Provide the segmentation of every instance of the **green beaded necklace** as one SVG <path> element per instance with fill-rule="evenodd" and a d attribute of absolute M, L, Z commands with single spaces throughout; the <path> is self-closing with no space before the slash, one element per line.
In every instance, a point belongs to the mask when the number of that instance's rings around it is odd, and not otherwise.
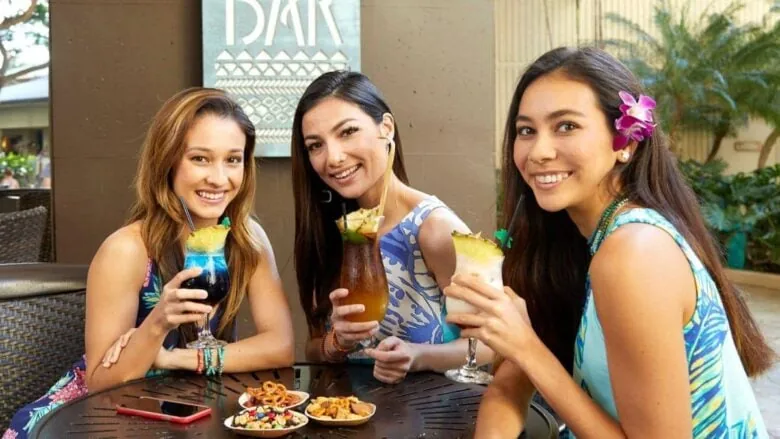
<path fill-rule="evenodd" d="M 621 196 L 614 199 L 603 212 L 601 216 L 596 229 L 588 240 L 588 245 L 591 250 L 591 253 L 595 253 L 595 251 L 600 245 L 606 234 L 607 229 L 611 224 L 615 213 L 629 201 L 626 196 Z"/>

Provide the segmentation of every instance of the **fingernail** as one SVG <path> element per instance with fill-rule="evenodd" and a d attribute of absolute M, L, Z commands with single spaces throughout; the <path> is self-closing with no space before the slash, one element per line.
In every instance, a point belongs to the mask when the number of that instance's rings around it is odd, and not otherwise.
<path fill-rule="evenodd" d="M 104 367 L 108 368 L 110 365 L 110 363 L 108 362 L 104 362 L 103 365 Z"/>

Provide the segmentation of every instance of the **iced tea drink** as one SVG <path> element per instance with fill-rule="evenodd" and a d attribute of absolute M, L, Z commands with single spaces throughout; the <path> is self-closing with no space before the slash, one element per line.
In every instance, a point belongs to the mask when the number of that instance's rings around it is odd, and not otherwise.
<path fill-rule="evenodd" d="M 346 224 L 343 218 L 337 221 L 342 237 L 343 245 L 342 262 L 340 274 L 340 287 L 348 289 L 349 293 L 347 297 L 340 300 L 339 305 L 360 304 L 365 306 L 365 312 L 347 315 L 345 319 L 354 322 L 380 321 L 384 319 L 388 303 L 388 285 L 380 251 L 377 233 L 382 217 L 377 216 L 376 209 L 361 209 L 346 216 Z"/>

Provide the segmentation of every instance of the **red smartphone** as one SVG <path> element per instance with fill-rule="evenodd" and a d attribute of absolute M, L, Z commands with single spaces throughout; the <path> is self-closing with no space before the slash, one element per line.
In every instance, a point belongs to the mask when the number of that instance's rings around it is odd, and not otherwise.
<path fill-rule="evenodd" d="M 129 403 L 119 404 L 115 407 L 118 414 L 132 415 L 181 424 L 187 424 L 199 419 L 211 415 L 211 407 L 184 402 L 168 400 L 143 396 Z"/>

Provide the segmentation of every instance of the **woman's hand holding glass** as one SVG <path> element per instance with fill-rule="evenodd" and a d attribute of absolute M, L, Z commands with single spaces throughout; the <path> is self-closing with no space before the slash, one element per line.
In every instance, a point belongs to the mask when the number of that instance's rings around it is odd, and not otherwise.
<path fill-rule="evenodd" d="M 463 328 L 461 332 L 461 337 L 473 337 L 484 343 L 500 356 L 509 359 L 513 359 L 529 345 L 529 341 L 537 337 L 532 327 L 525 300 L 521 299 L 511 288 L 504 286 L 502 290 L 491 286 L 476 276 L 462 275 L 456 275 L 449 286 L 444 289 L 445 296 L 463 300 L 477 309 L 479 313 L 469 314 L 451 314 L 447 316 L 446 320 Z"/>
<path fill-rule="evenodd" d="M 194 302 L 194 300 L 204 300 L 207 295 L 206 291 L 180 288 L 181 284 L 188 279 L 198 276 L 201 270 L 196 267 L 179 272 L 163 289 L 159 302 L 152 311 L 158 313 L 156 321 L 160 328 L 166 333 L 182 324 L 198 321 L 203 313 L 211 313 L 212 307 L 201 303 Z M 105 368 L 109 368 L 118 361 L 122 350 L 126 347 L 132 335 L 138 328 L 131 328 L 119 337 L 103 356 L 101 363 Z M 165 355 L 167 351 L 161 347 L 161 352 L 155 362 L 155 367 L 160 367 L 156 364 L 161 362 L 160 357 Z"/>
<path fill-rule="evenodd" d="M 351 322 L 345 319 L 345 317 L 353 314 L 358 314 L 365 311 L 365 306 L 361 304 L 339 305 L 341 299 L 346 298 L 349 293 L 347 289 L 340 288 L 331 292 L 329 296 L 332 305 L 331 322 L 331 327 L 337 342 L 342 347 L 348 349 L 356 348 L 360 341 L 370 339 L 378 330 L 379 326 L 379 322 L 375 321 L 363 322 Z"/>
<path fill-rule="evenodd" d="M 212 306 L 197 302 L 207 299 L 208 294 L 205 290 L 201 290 L 181 288 L 181 284 L 187 280 L 198 276 L 202 272 L 200 268 L 195 267 L 181 271 L 164 286 L 157 304 L 150 315 L 154 319 L 150 321 L 159 327 L 162 332 L 166 333 L 184 324 L 197 322 L 203 319 L 204 314 L 208 315 L 213 310 Z"/>

